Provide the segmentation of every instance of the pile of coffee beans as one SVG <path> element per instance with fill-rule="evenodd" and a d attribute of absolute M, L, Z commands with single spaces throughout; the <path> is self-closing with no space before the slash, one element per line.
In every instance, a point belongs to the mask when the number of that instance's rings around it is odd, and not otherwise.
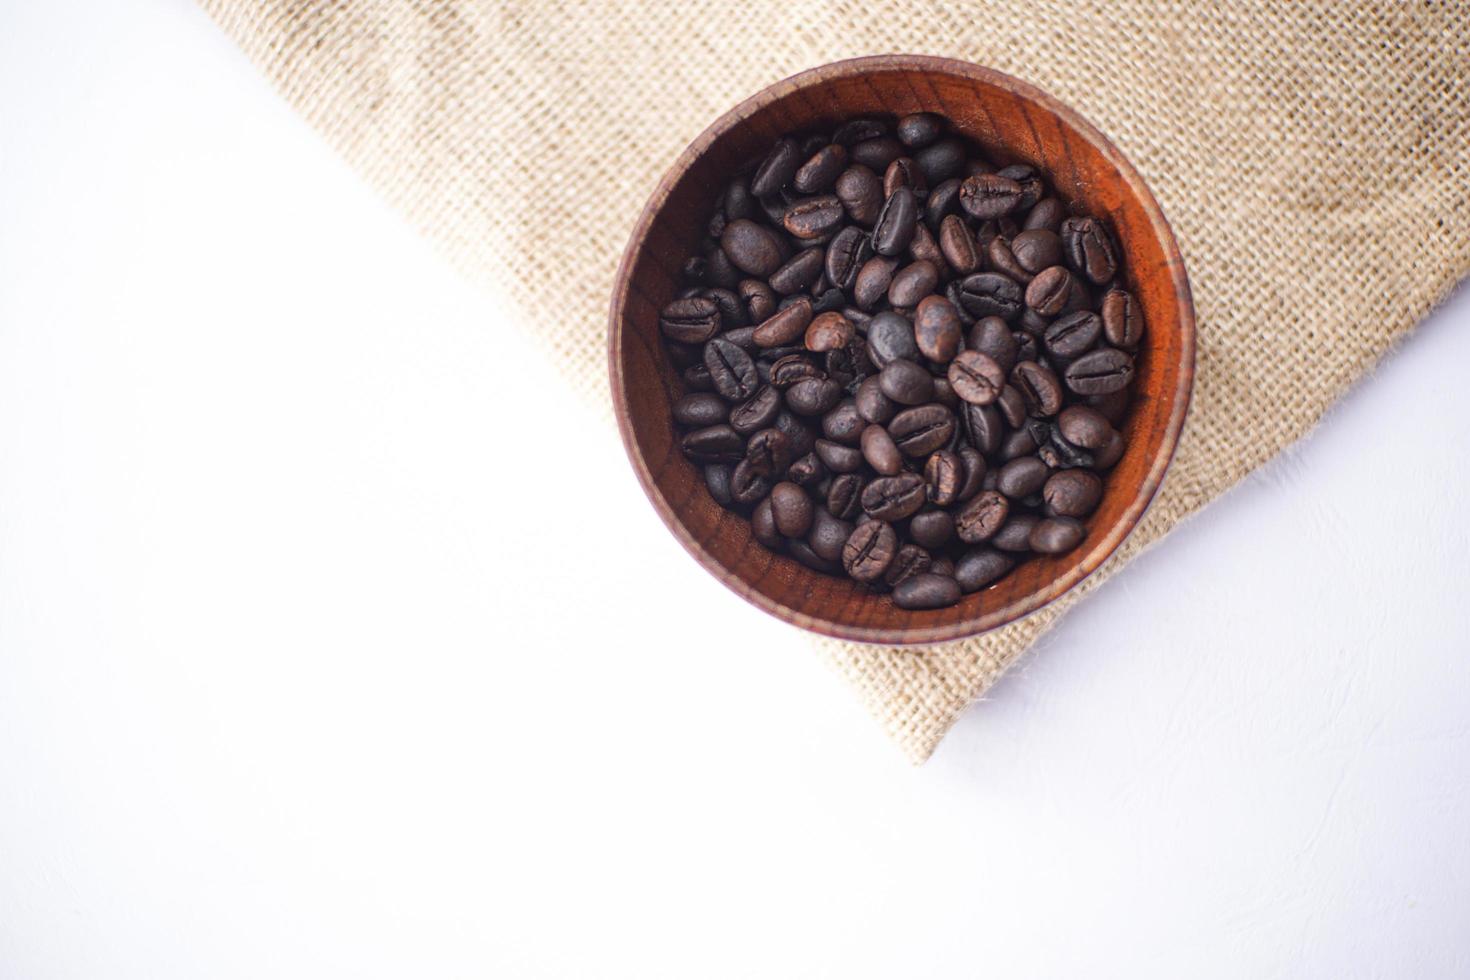
<path fill-rule="evenodd" d="M 1024 163 L 999 167 L 932 113 L 853 120 L 831 132 L 785 137 L 722 190 L 701 248 L 681 268 L 686 285 L 661 312 L 659 326 L 687 391 L 671 408 L 687 457 L 701 467 L 713 499 L 748 516 L 758 542 L 821 572 L 850 577 L 908 609 L 941 608 L 997 581 L 1030 554 L 1058 555 L 1079 545 L 1104 491 L 1103 476 L 1125 451 L 1120 431 L 1144 326 L 1138 302 L 1122 284 L 1119 249 L 1105 224 L 1051 195 L 1044 174 Z"/>

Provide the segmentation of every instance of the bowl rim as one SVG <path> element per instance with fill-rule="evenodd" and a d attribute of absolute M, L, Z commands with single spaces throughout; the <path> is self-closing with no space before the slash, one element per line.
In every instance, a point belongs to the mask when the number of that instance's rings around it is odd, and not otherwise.
<path fill-rule="evenodd" d="M 669 165 L 643 206 L 618 263 L 609 307 L 608 358 L 612 403 L 622 443 L 643 490 L 668 529 L 700 565 L 738 595 L 769 614 L 807 630 L 849 642 L 897 646 L 942 643 L 975 637 L 1030 616 L 1069 592 L 1104 564 L 1139 524 L 1155 498 L 1173 458 L 1191 404 L 1197 356 L 1195 310 L 1187 270 L 1172 229 L 1147 182 L 1111 140 L 1078 111 L 1033 84 L 995 69 L 954 58 L 913 54 L 883 54 L 844 59 L 809 68 L 768 85 L 717 117 Z M 632 271 L 653 224 L 676 184 L 716 140 L 760 109 L 813 83 L 877 72 L 925 70 L 985 83 L 1037 104 L 1065 120 L 1079 136 L 1094 146 L 1113 166 L 1138 199 L 1164 257 L 1178 312 L 1179 374 L 1160 445 L 1131 502 L 1106 532 L 1092 541 L 1081 561 L 1063 574 L 1011 602 L 951 623 L 917 626 L 868 626 L 840 621 L 797 610 L 748 586 L 695 538 L 657 488 L 653 475 L 638 451 L 620 365 L 623 351 L 621 322 L 628 301 Z"/>

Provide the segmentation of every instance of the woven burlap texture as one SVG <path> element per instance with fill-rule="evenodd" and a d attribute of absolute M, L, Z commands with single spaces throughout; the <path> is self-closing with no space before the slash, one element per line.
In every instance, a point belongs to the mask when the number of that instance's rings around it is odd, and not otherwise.
<path fill-rule="evenodd" d="M 988 65 L 1033 81 L 1075 107 L 1111 137 L 1147 179 L 1176 231 L 1192 279 L 1200 326 L 1198 371 L 1191 414 L 1166 484 L 1137 532 L 1084 587 L 1021 623 L 971 641 L 924 649 L 886 649 L 823 641 L 821 647 L 911 759 L 925 760 L 954 721 L 1072 603 L 1188 515 L 1305 433 L 1335 399 L 1470 268 L 1470 5 L 1453 3 L 1376 4 L 1350 0 L 1166 3 L 1153 0 L 1004 0 L 992 3 L 874 0 L 475 3 L 447 0 L 202 0 L 204 7 L 348 161 L 470 276 L 490 282 L 523 309 L 557 310 L 527 322 L 582 395 L 607 404 L 605 317 L 614 269 L 636 215 L 664 169 L 694 136 L 733 103 L 785 75 L 843 57 L 894 52 L 946 55 Z M 586 288 L 559 287 L 571 275 Z"/>

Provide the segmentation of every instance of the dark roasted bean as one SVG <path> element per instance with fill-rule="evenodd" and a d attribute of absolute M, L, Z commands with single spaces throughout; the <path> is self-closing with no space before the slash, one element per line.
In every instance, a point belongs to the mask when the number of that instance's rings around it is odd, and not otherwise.
<path fill-rule="evenodd" d="M 955 531 L 960 540 L 969 544 L 976 544 L 987 540 L 993 536 L 1006 521 L 1010 508 L 1006 497 L 994 490 L 982 492 L 964 505 L 955 516 Z"/>
<path fill-rule="evenodd" d="M 915 154 L 915 159 L 929 186 L 935 186 L 944 181 L 959 176 L 963 170 L 967 153 L 963 143 L 953 138 L 938 141 Z"/>
<path fill-rule="evenodd" d="M 863 430 L 868 423 L 859 415 L 854 399 L 846 399 L 822 417 L 822 431 L 825 438 L 849 445 L 857 444 Z"/>
<path fill-rule="evenodd" d="M 984 174 L 966 178 L 960 188 L 960 206 L 969 214 L 978 220 L 998 218 L 1015 210 L 1021 202 L 1022 188 L 1016 181 L 994 174 Z"/>
<path fill-rule="evenodd" d="M 1030 534 L 1040 520 L 1036 515 L 1022 514 L 1010 518 L 995 534 L 991 540 L 991 546 L 1004 552 L 1023 553 L 1031 551 Z"/>
<path fill-rule="evenodd" d="M 784 296 L 788 296 L 810 288 L 820 280 L 823 270 L 825 251 L 820 247 L 811 247 L 798 252 L 785 262 L 770 275 L 769 284 L 774 291 Z"/>
<path fill-rule="evenodd" d="M 883 394 L 898 404 L 912 406 L 925 404 L 932 399 L 934 387 L 932 374 L 912 360 L 896 359 L 889 362 L 879 374 L 879 383 Z"/>
<path fill-rule="evenodd" d="M 910 187 L 918 196 L 927 192 L 927 184 L 922 173 L 912 159 L 907 157 L 899 157 L 891 162 L 884 171 L 883 189 L 886 196 L 901 186 Z"/>
<path fill-rule="evenodd" d="M 925 465 L 924 472 L 929 502 L 939 507 L 947 508 L 957 501 L 965 481 L 965 463 L 957 453 L 947 450 L 939 450 L 930 455 Z"/>
<path fill-rule="evenodd" d="M 1052 369 L 1035 361 L 1021 361 L 1012 372 L 1011 382 L 1022 395 L 1031 413 L 1045 417 L 1055 415 L 1061 408 L 1063 395 L 1062 386 Z"/>
<path fill-rule="evenodd" d="M 812 320 L 805 332 L 805 345 L 807 349 L 816 352 L 826 352 L 846 347 L 853 339 L 855 331 L 851 322 L 839 312 L 823 312 Z"/>
<path fill-rule="evenodd" d="M 988 548 L 978 548 L 968 552 L 956 563 L 955 577 L 962 591 L 968 593 L 977 591 L 995 582 L 1009 572 L 1015 565 L 1014 560 L 1001 552 Z"/>
<path fill-rule="evenodd" d="M 822 483 L 828 477 L 825 465 L 813 451 L 804 455 L 794 461 L 787 469 L 787 479 L 804 487 L 813 488 Z"/>
<path fill-rule="evenodd" d="M 860 434 L 860 447 L 864 459 L 872 469 L 882 476 L 895 476 L 903 470 L 903 457 L 888 431 L 882 425 L 868 424 Z"/>
<path fill-rule="evenodd" d="M 1032 550 L 1044 554 L 1054 555 L 1066 553 L 1076 547 L 1085 536 L 1085 528 L 1079 521 L 1068 517 L 1051 517 L 1037 523 L 1030 533 L 1029 542 Z"/>
<path fill-rule="evenodd" d="M 955 432 L 955 416 L 948 408 L 938 404 L 929 404 L 903 410 L 898 413 L 888 425 L 888 430 L 901 451 L 909 457 L 920 458 L 949 444 Z"/>
<path fill-rule="evenodd" d="M 827 509 L 836 517 L 843 520 L 852 520 L 862 511 L 861 495 L 865 485 L 863 477 L 854 473 L 838 474 L 833 479 L 826 498 Z"/>
<path fill-rule="evenodd" d="M 985 454 L 994 453 L 999 446 L 1004 435 L 1004 425 L 1001 417 L 994 406 L 983 406 L 967 403 L 960 408 L 961 423 L 966 440 L 976 449 Z"/>
<path fill-rule="evenodd" d="M 814 512 L 811 528 L 805 541 L 814 553 L 826 561 L 839 562 L 845 545 L 855 528 L 850 522 L 836 518 L 823 507 L 817 507 Z"/>
<path fill-rule="evenodd" d="M 1057 422 L 1063 437 L 1069 442 L 1084 449 L 1100 449 L 1107 444 L 1113 434 L 1112 426 L 1104 415 L 1095 409 L 1084 405 L 1074 405 L 1065 409 L 1058 415 Z"/>
<path fill-rule="evenodd" d="M 1051 266 L 1057 265 L 1063 261 L 1063 251 L 1060 238 L 1053 231 L 1043 228 L 1026 230 L 1017 234 L 1009 243 L 1010 251 L 1016 262 L 1023 270 L 1034 275 Z"/>
<path fill-rule="evenodd" d="M 803 194 L 819 194 L 830 190 L 847 165 L 847 150 L 839 144 L 829 144 L 818 150 L 799 167 L 793 176 L 792 185 L 797 192 Z"/>
<path fill-rule="evenodd" d="M 979 319 L 969 332 L 968 348 L 987 355 L 1007 374 L 1012 370 L 1017 361 L 1018 346 L 1010 328 L 1000 317 L 989 316 Z"/>
<path fill-rule="evenodd" d="M 922 477 L 913 473 L 905 473 L 894 476 L 879 477 L 867 484 L 862 493 L 862 506 L 867 513 L 879 521 L 898 521 L 915 513 L 926 501 L 925 483 Z"/>
<path fill-rule="evenodd" d="M 1134 369 L 1132 357 L 1125 352 L 1113 349 L 1100 349 L 1084 355 L 1068 365 L 1064 373 L 1067 387 L 1081 395 L 1101 395 L 1121 390 L 1131 382 Z"/>
<path fill-rule="evenodd" d="M 788 207 L 783 218 L 783 225 L 788 232 L 799 239 L 814 239 L 830 235 L 842 222 L 845 213 L 842 203 L 835 195 L 823 195 L 814 197 L 799 199 Z"/>
<path fill-rule="evenodd" d="M 710 393 L 696 392 L 685 395 L 674 403 L 672 412 L 675 422 L 682 426 L 696 428 L 711 426 L 726 421 L 729 416 L 729 406 L 724 400 Z"/>
<path fill-rule="evenodd" d="M 1044 198 L 1036 203 L 1027 214 L 1023 226 L 1026 230 L 1043 229 L 1056 233 L 1067 215 L 1065 206 L 1057 198 Z"/>
<path fill-rule="evenodd" d="M 1073 270 L 1085 276 L 1094 283 L 1103 284 L 1112 279 L 1117 271 L 1116 251 L 1110 236 L 1098 220 L 1087 217 L 1073 217 L 1063 221 L 1060 233 L 1067 261 Z"/>
<path fill-rule="evenodd" d="M 987 465 L 983 455 L 972 446 L 962 445 L 956 451 L 963 465 L 963 474 L 962 481 L 956 496 L 956 503 L 964 503 L 973 497 L 984 488 L 983 483 L 987 475 Z"/>
<path fill-rule="evenodd" d="M 750 398 L 729 410 L 729 424 L 739 433 L 746 435 L 771 426 L 778 415 L 781 405 L 781 393 L 769 384 L 761 388 Z"/>
<path fill-rule="evenodd" d="M 1025 295 L 1026 305 L 1040 315 L 1050 317 L 1060 314 L 1066 307 L 1072 296 L 1074 283 L 1072 274 L 1063 266 L 1054 265 L 1044 269 L 1035 276 L 1026 288 Z"/>
<path fill-rule="evenodd" d="M 681 447 L 686 456 L 696 462 L 736 462 L 744 455 L 745 445 L 743 437 L 727 424 L 717 424 L 689 432 L 681 441 Z"/>
<path fill-rule="evenodd" d="M 959 215 L 952 214 L 943 218 L 939 227 L 939 244 L 942 255 L 951 268 L 959 275 L 968 275 L 977 271 L 981 265 L 981 259 L 978 247 L 968 227 Z"/>
<path fill-rule="evenodd" d="M 944 219 L 952 214 L 958 217 L 960 180 L 952 177 L 933 187 L 925 200 L 924 211 L 924 220 L 928 227 L 937 235 L 941 229 Z"/>
<path fill-rule="evenodd" d="M 770 382 L 773 387 L 783 391 L 799 381 L 811 378 L 825 377 L 823 369 L 816 364 L 804 353 L 783 355 L 772 364 L 770 374 Z"/>
<path fill-rule="evenodd" d="M 1021 266 L 1011 251 L 1010 241 L 1003 235 L 998 235 L 987 245 L 987 256 L 991 268 L 1023 284 L 1029 283 L 1033 274 Z"/>
<path fill-rule="evenodd" d="M 795 483 L 784 481 L 773 485 L 770 495 L 773 516 L 778 532 L 787 537 L 802 537 L 810 530 L 814 513 L 812 501 L 803 489 Z"/>
<path fill-rule="evenodd" d="M 880 519 L 857 526 L 845 543 L 841 556 L 842 564 L 848 575 L 857 581 L 872 582 L 880 578 L 891 564 L 898 549 L 897 535 L 892 525 Z"/>
<path fill-rule="evenodd" d="M 764 497 L 755 507 L 751 516 L 751 523 L 753 535 L 758 542 L 770 549 L 779 550 L 783 544 L 783 539 L 775 525 L 772 509 L 769 497 Z"/>
<path fill-rule="evenodd" d="M 870 311 L 876 308 L 885 297 L 899 264 L 897 260 L 881 256 L 874 256 L 866 261 L 860 268 L 856 277 L 853 289 L 854 302 L 861 309 Z"/>
<path fill-rule="evenodd" d="M 892 161 L 903 155 L 904 147 L 896 140 L 889 137 L 878 137 L 853 144 L 849 150 L 849 156 L 853 163 L 865 166 L 876 172 L 883 172 Z"/>
<path fill-rule="evenodd" d="M 916 359 L 920 354 L 911 322 L 900 314 L 887 311 L 878 314 L 870 321 L 866 339 L 871 362 L 880 369 L 892 361 L 899 359 Z"/>
<path fill-rule="evenodd" d="M 671 340 L 689 344 L 701 344 L 712 338 L 719 329 L 721 321 L 719 307 L 712 299 L 705 297 L 694 297 L 672 301 L 660 312 L 659 324 L 663 334 Z"/>
<path fill-rule="evenodd" d="M 947 378 L 956 395 L 966 402 L 977 405 L 988 405 L 997 400 L 1006 382 L 1006 373 L 998 363 L 988 355 L 976 350 L 966 350 L 960 352 L 949 365 Z"/>
<path fill-rule="evenodd" d="M 768 276 L 779 268 L 783 260 L 782 248 L 776 236 L 767 228 L 749 219 L 740 219 L 727 224 L 720 238 L 721 250 L 735 267 L 749 275 L 763 277 Z"/>
<path fill-rule="evenodd" d="M 856 282 L 858 273 L 862 266 L 871 256 L 871 245 L 868 235 L 855 226 L 848 226 L 837 233 L 828 246 L 825 255 L 825 270 L 828 280 L 840 289 L 851 290 Z"/>
<path fill-rule="evenodd" d="M 942 135 L 944 123 L 941 117 L 933 113 L 920 112 L 907 115 L 899 119 L 896 129 L 897 138 L 908 148 L 920 149 L 933 143 Z"/>
<path fill-rule="evenodd" d="M 1094 466 L 1099 470 L 1108 470 L 1121 459 L 1126 446 L 1125 440 L 1121 434 L 1115 431 L 1111 436 L 1108 443 L 1094 453 Z"/>
<path fill-rule="evenodd" d="M 922 511 L 911 518 L 908 526 L 909 534 L 914 542 L 930 550 L 938 549 L 947 543 L 954 533 L 954 519 L 948 511 L 940 509 Z"/>
<path fill-rule="evenodd" d="M 814 416 L 823 414 L 835 406 L 843 394 L 842 387 L 835 381 L 829 378 L 815 378 L 799 381 L 786 390 L 785 395 L 786 404 L 791 411 L 801 416 Z"/>
<path fill-rule="evenodd" d="M 959 303 L 972 314 L 978 317 L 994 315 L 1013 322 L 1021 313 L 1023 306 L 1023 289 L 1015 280 L 998 273 L 978 273 L 965 277 L 959 284 Z"/>
<path fill-rule="evenodd" d="M 932 567 L 933 559 L 929 552 L 917 544 L 905 544 L 899 548 L 883 578 L 883 583 L 892 588 L 914 576 L 926 572 Z"/>
<path fill-rule="evenodd" d="M 880 255 L 893 256 L 901 254 L 908 246 L 912 239 L 917 218 L 917 204 L 912 188 L 900 187 L 889 194 L 875 223 L 872 238 L 874 250 Z"/>
<path fill-rule="evenodd" d="M 858 472 L 862 467 L 864 462 L 860 449 L 850 446 L 824 439 L 816 439 L 815 444 L 815 452 L 824 465 L 833 472 L 841 474 Z"/>
<path fill-rule="evenodd" d="M 889 302 L 896 307 L 913 307 L 922 299 L 930 295 L 938 284 L 939 272 L 932 262 L 922 260 L 914 262 L 895 273 L 887 293 Z"/>
<path fill-rule="evenodd" d="M 736 464 L 732 472 L 731 483 L 731 496 L 737 504 L 747 506 L 753 505 L 765 497 L 772 485 L 769 477 L 758 472 L 748 457 Z"/>
<path fill-rule="evenodd" d="M 756 197 L 763 197 L 775 194 L 788 184 L 797 172 L 802 160 L 799 145 L 793 140 L 788 138 L 779 140 L 758 168 L 751 182 L 750 189 Z"/>
<path fill-rule="evenodd" d="M 909 577 L 894 587 L 893 600 L 895 605 L 908 610 L 931 610 L 954 605 L 961 597 L 960 587 L 954 578 L 927 572 Z"/>
<path fill-rule="evenodd" d="M 1048 326 L 1043 336 L 1045 347 L 1052 356 L 1063 361 L 1078 357 L 1095 346 L 1102 333 L 1102 322 L 1096 314 L 1083 309 L 1060 317 Z"/>
<path fill-rule="evenodd" d="M 718 337 L 705 344 L 703 360 L 715 389 L 721 396 L 732 401 L 742 401 L 751 397 L 759 385 L 759 378 L 754 363 L 746 352 L 736 345 Z"/>
<path fill-rule="evenodd" d="M 1080 518 L 1088 516 L 1095 510 L 1102 497 L 1102 482 L 1097 475 L 1085 469 L 1069 469 L 1054 473 L 1046 482 L 1042 491 L 1047 515 Z"/>
<path fill-rule="evenodd" d="M 882 137 L 888 135 L 888 126 L 880 120 L 868 118 L 858 118 L 846 122 L 839 126 L 833 136 L 833 142 L 849 147 L 859 142 Z"/>
<path fill-rule="evenodd" d="M 783 432 L 775 428 L 767 428 L 752 435 L 744 450 L 744 459 L 754 473 L 761 476 L 771 477 L 785 471 L 794 457 L 791 439 Z"/>
<path fill-rule="evenodd" d="M 869 227 L 876 221 L 884 203 L 884 197 L 881 180 L 870 168 L 863 166 L 853 166 L 844 171 L 837 180 L 834 191 L 850 218 L 859 225 Z"/>
<path fill-rule="evenodd" d="M 898 409 L 882 392 L 879 376 L 871 376 L 862 381 L 855 394 L 856 411 L 868 422 L 880 424 L 887 423 Z"/>
<path fill-rule="evenodd" d="M 998 472 L 996 489 L 1013 500 L 1023 499 L 1041 491 L 1050 473 L 1048 466 L 1033 454 L 1013 459 L 1005 463 Z"/>
<path fill-rule="evenodd" d="M 958 352 L 963 335 L 959 315 L 952 303 L 941 295 L 928 295 L 918 302 L 915 312 L 913 327 L 916 344 L 920 353 L 935 364 L 945 364 L 953 360 Z"/>
<path fill-rule="evenodd" d="M 1118 287 L 1105 292 L 1101 302 L 1101 319 L 1108 342 L 1114 346 L 1127 350 L 1135 349 L 1142 340 L 1144 326 L 1142 313 L 1137 302 L 1131 293 Z"/>

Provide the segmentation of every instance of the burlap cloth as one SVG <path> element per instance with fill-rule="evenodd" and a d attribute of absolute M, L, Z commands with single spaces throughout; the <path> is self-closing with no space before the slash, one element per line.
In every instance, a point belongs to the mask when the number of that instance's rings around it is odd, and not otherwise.
<path fill-rule="evenodd" d="M 315 127 L 466 274 L 494 284 L 520 306 L 557 310 L 533 327 L 580 395 L 607 404 L 605 317 L 613 271 L 637 213 L 662 172 L 690 140 L 732 103 L 797 70 L 860 54 L 906 52 L 948 55 L 995 67 L 1033 81 L 1077 108 L 1113 139 L 1147 179 L 1176 231 L 1192 280 L 1200 325 L 1198 373 L 1191 414 L 1166 484 L 1139 529 L 1085 586 L 1025 621 L 975 640 L 926 649 L 882 649 L 822 640 L 821 649 L 912 759 L 925 760 L 954 720 L 1071 604 L 1184 518 L 1305 433 L 1336 398 L 1470 268 L 1470 4 L 1378 4 L 1339 0 L 1164 3 L 1151 0 L 1012 0 L 970 4 L 910 0 L 803 0 L 511 3 L 404 0 L 202 0 L 204 6 Z M 589 288 L 560 288 L 572 273 Z"/>

